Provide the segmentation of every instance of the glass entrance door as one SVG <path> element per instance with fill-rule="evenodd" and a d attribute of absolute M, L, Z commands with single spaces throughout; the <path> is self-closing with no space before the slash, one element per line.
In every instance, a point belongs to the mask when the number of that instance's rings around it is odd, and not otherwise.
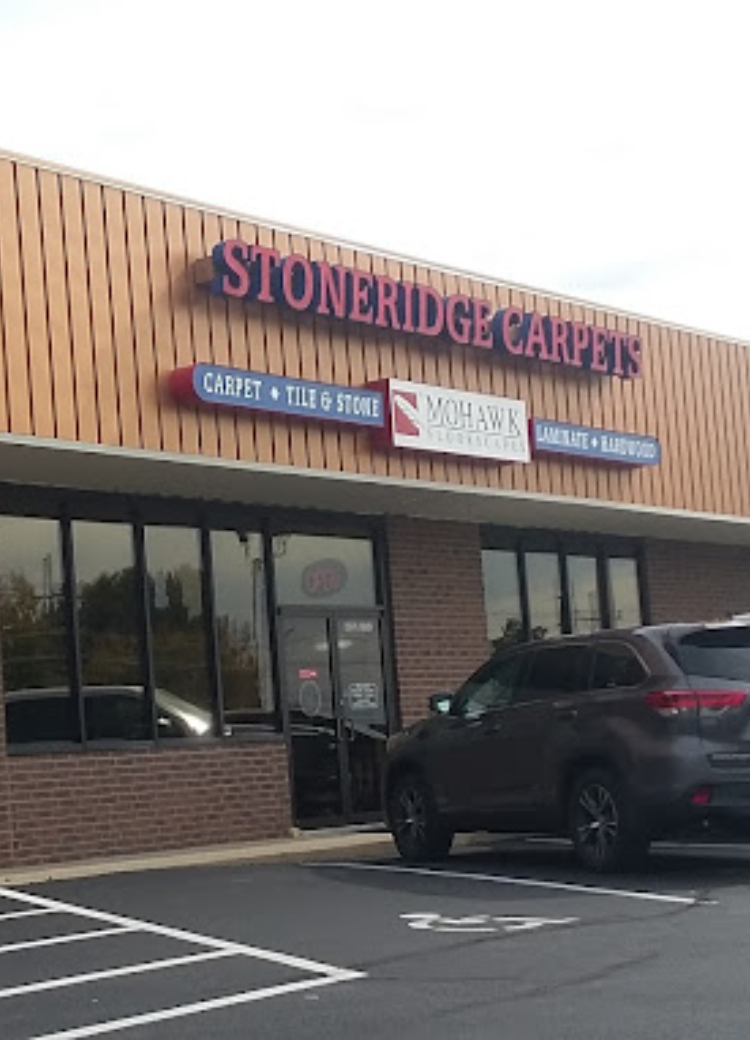
<path fill-rule="evenodd" d="M 387 722 L 380 617 L 377 612 L 352 610 L 314 613 L 282 610 L 279 627 L 284 718 L 290 744 L 296 822 L 302 826 L 322 826 L 375 819 L 380 810 L 380 771 L 387 733 Z"/>

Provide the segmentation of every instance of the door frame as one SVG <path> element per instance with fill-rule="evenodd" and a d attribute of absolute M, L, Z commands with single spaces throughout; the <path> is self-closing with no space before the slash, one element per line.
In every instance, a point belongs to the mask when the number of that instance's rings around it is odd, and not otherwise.
<path fill-rule="evenodd" d="M 289 704 L 284 686 L 286 673 L 283 631 L 284 619 L 292 617 L 316 618 L 326 622 L 328 633 L 329 657 L 337 747 L 337 756 L 342 812 L 340 819 L 311 817 L 304 821 L 304 827 L 311 829 L 322 826 L 344 826 L 377 822 L 382 819 L 382 810 L 354 814 L 352 808 L 351 775 L 349 769 L 348 741 L 341 701 L 340 660 L 338 646 L 332 630 L 340 619 L 353 616 L 373 618 L 378 626 L 386 726 L 385 740 L 394 730 L 395 713 L 392 692 L 392 662 L 387 626 L 387 613 L 383 606 L 306 606 L 287 605 L 276 607 L 276 620 L 277 637 L 276 644 L 281 724 L 287 752 L 290 798 L 294 826 L 303 826 L 298 819 L 295 790 L 294 757 Z"/>

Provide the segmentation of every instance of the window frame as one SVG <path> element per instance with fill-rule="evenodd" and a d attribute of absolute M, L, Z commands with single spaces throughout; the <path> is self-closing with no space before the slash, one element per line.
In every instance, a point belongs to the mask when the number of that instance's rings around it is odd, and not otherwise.
<path fill-rule="evenodd" d="M 560 588 L 560 612 L 561 636 L 577 635 L 582 637 L 588 633 L 573 633 L 571 622 L 571 601 L 568 577 L 568 556 L 586 556 L 596 559 L 597 586 L 602 630 L 612 630 L 611 604 L 612 600 L 608 560 L 626 558 L 635 562 L 642 627 L 651 623 L 643 541 L 639 540 L 589 535 L 565 534 L 540 530 L 519 533 L 509 529 L 483 527 L 481 531 L 481 549 L 483 554 L 494 550 L 515 552 L 517 560 L 521 628 L 517 645 L 532 641 L 531 608 L 526 562 L 528 553 L 554 553 L 557 557 Z"/>
<path fill-rule="evenodd" d="M 389 619 L 390 591 L 387 569 L 388 558 L 385 525 L 381 517 L 353 517 L 288 508 L 273 510 L 262 506 L 150 496 L 135 497 L 117 492 L 88 491 L 50 487 L 38 488 L 0 482 L 4 497 L 1 515 L 44 519 L 57 523 L 61 549 L 61 570 L 64 589 L 68 686 L 77 708 L 80 741 L 40 741 L 12 744 L 4 743 L 8 756 L 92 752 L 113 750 L 135 752 L 270 742 L 286 742 L 281 705 L 277 614 L 272 547 L 272 536 L 285 533 L 364 538 L 372 543 L 376 603 L 373 609 Z M 150 721 L 150 736 L 144 740 L 110 738 L 87 741 L 80 650 L 80 637 L 75 599 L 75 565 L 72 526 L 73 521 L 114 522 L 129 526 L 133 539 L 141 671 Z M 196 741 L 158 740 L 152 636 L 149 613 L 145 527 L 174 526 L 195 530 L 200 541 L 201 591 L 207 649 L 208 680 L 216 717 L 215 734 Z M 224 706 L 216 632 L 216 615 L 210 540 L 212 531 L 244 531 L 260 535 L 264 564 L 264 596 L 267 618 L 273 709 L 265 718 L 226 731 L 223 722 Z M 392 694 L 395 687 L 394 639 L 391 620 L 382 625 L 387 725 L 390 732 L 401 726 L 400 708 Z M 0 711 L 5 709 L 0 695 Z"/>

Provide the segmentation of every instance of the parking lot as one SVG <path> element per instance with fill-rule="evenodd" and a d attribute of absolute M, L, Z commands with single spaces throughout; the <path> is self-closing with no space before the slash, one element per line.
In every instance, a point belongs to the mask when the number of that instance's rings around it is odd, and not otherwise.
<path fill-rule="evenodd" d="M 750 894 L 750 848 L 665 847 L 656 851 L 643 874 L 597 881 L 580 873 L 562 843 L 503 840 L 490 849 L 466 850 L 431 868 L 410 869 L 393 859 L 216 867 L 119 875 L 0 890 L 0 1037 L 5 1040 L 72 1040 L 123 1033 L 135 1040 L 221 1040 L 255 1035 L 279 1038 L 411 1036 L 421 1038 L 520 1036 L 544 1039 L 588 1036 L 682 1038 L 710 1034 L 713 1039 L 747 1037 Z"/>

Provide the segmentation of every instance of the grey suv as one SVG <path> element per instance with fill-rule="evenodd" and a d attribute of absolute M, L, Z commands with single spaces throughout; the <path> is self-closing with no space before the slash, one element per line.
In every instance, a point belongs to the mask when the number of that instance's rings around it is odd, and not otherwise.
<path fill-rule="evenodd" d="M 653 838 L 685 828 L 715 824 L 750 831 L 750 625 L 745 623 L 673 624 L 535 642 L 496 654 L 454 693 L 430 697 L 432 715 L 390 738 L 384 779 L 388 823 L 401 856 L 412 862 L 433 860 L 448 854 L 456 831 L 490 830 L 568 835 L 583 866 L 601 872 L 625 868 L 643 858 Z"/>

